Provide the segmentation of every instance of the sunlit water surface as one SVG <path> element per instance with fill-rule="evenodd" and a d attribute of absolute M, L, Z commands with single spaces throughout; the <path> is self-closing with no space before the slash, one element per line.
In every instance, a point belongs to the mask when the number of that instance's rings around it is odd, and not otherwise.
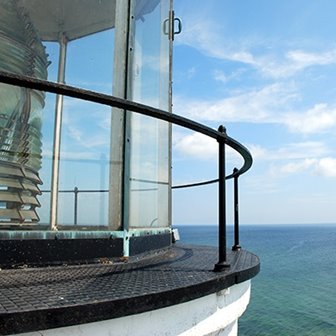
<path fill-rule="evenodd" d="M 249 307 L 239 322 L 239 336 L 270 335 L 331 336 L 336 334 L 336 225 L 265 225 L 261 226 L 247 225 L 241 227 L 240 240 L 242 247 L 258 255 L 261 260 L 261 271 L 252 281 L 252 295 Z M 187 243 L 217 246 L 217 226 L 186 226 L 178 226 L 182 243 Z M 232 227 L 228 227 L 228 246 L 232 246 Z"/>

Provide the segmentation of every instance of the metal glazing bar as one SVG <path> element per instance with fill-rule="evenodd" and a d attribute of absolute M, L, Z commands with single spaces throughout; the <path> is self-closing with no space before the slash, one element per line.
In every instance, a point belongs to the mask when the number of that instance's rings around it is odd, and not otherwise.
<path fill-rule="evenodd" d="M 170 183 L 161 181 L 153 180 L 142 179 L 134 178 L 130 178 L 130 181 L 142 183 L 154 184 L 159 185 L 170 185 L 168 184 Z"/>
<path fill-rule="evenodd" d="M 79 191 L 77 187 L 75 187 L 73 193 L 74 191 L 74 225 L 77 225 L 77 221 L 78 215 L 77 217 L 78 211 L 78 195 Z"/>
<path fill-rule="evenodd" d="M 214 271 L 221 271 L 231 266 L 227 263 L 226 246 L 226 189 L 226 182 L 225 175 L 226 177 L 225 166 L 225 142 L 219 139 L 219 154 L 218 156 L 219 182 L 218 186 L 219 190 L 218 208 L 219 208 L 218 220 L 219 220 L 218 246 L 219 250 L 218 252 L 219 256 L 218 255 L 219 260 L 215 266 Z M 221 133 L 226 134 L 226 130 L 224 126 L 220 126 L 218 130 Z"/>
<path fill-rule="evenodd" d="M 83 189 L 81 190 L 76 187 L 74 188 L 77 188 L 77 193 L 106 193 L 110 190 L 98 189 Z M 62 193 L 73 193 L 75 192 L 74 189 L 70 189 L 68 190 L 60 190 L 57 192 Z M 47 193 L 52 192 L 49 190 L 41 190 L 42 193 Z"/>
<path fill-rule="evenodd" d="M 51 192 L 50 219 L 50 230 L 57 230 L 57 220 L 58 198 L 59 176 L 60 146 L 61 148 L 61 127 L 62 123 L 63 103 L 63 95 L 58 92 L 56 100 L 55 116 L 54 133 L 53 154 L 52 169 Z M 66 54 L 67 48 L 67 40 L 63 33 L 60 37 L 59 45 L 60 45 L 59 61 L 58 76 L 58 83 L 64 83 L 65 79 Z"/>

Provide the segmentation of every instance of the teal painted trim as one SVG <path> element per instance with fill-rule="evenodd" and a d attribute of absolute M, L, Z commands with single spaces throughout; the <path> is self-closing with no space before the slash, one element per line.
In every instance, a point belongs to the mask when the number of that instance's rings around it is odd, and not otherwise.
<path fill-rule="evenodd" d="M 0 230 L 0 240 L 14 240 L 37 239 L 100 239 L 121 238 L 125 237 L 123 231 L 18 231 Z"/>
<path fill-rule="evenodd" d="M 139 228 L 135 229 L 130 229 L 128 232 L 129 237 L 137 237 L 151 235 L 167 234 L 168 232 L 169 234 L 172 232 L 171 228 L 150 228 L 152 229 L 144 228 Z"/>
<path fill-rule="evenodd" d="M 0 240 L 5 239 L 7 240 L 12 239 L 97 239 L 123 238 L 127 240 L 131 237 L 137 237 L 151 235 L 157 235 L 171 233 L 171 228 L 155 228 L 149 229 L 143 228 L 141 229 L 135 229 L 120 231 L 49 231 L 45 231 L 41 230 L 37 231 L 20 231 L 0 230 Z"/>

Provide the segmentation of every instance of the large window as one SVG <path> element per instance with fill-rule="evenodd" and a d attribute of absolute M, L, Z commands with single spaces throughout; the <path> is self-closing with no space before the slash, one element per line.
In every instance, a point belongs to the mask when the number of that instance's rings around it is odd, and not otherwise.
<path fill-rule="evenodd" d="M 169 170 L 170 154 L 169 149 L 170 129 L 167 123 L 132 113 L 129 123 L 132 133 L 130 139 L 130 166 L 129 177 L 130 181 L 129 188 L 130 210 L 129 226 L 134 227 L 154 227 L 167 226 L 169 219 L 168 211 L 169 207 L 169 194 L 170 190 L 169 179 Z M 135 36 L 132 40 L 130 84 L 127 96 L 132 100 L 141 102 L 170 112 L 169 85 L 169 50 L 170 44 L 168 31 L 169 14 L 170 6 L 168 1 L 151 0 L 147 2 L 141 1 L 133 1 L 133 11 L 132 32 Z"/>
<path fill-rule="evenodd" d="M 4 228 L 27 229 L 42 228 L 56 230 L 114 230 L 134 228 L 167 227 L 169 223 L 170 193 L 170 126 L 166 123 L 101 105 L 18 87 L 0 84 L 0 225 Z M 55 0 L 15 1 L 5 0 L 0 2 L 0 70 L 18 74 L 71 85 L 125 98 L 170 111 L 170 58 L 169 21 L 170 1 L 161 0 L 85 0 L 77 1 Z"/>

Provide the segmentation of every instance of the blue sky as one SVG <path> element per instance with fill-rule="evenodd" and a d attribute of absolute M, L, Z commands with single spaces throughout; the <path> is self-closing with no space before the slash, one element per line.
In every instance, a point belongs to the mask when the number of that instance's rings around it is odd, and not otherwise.
<path fill-rule="evenodd" d="M 249 148 L 254 158 L 254 164 L 251 170 L 240 179 L 240 196 L 241 222 L 248 224 L 299 223 L 336 223 L 335 203 L 336 161 L 335 141 L 336 111 L 336 28 L 334 21 L 336 1 L 314 1 L 292 0 L 274 1 L 260 0 L 256 1 L 218 0 L 197 1 L 191 0 L 175 0 L 175 13 L 183 21 L 183 33 L 175 37 L 174 56 L 174 112 L 196 120 L 215 128 L 222 123 L 226 126 L 229 135 L 237 139 Z M 173 146 L 174 153 L 173 172 L 175 184 L 217 177 L 216 142 L 194 133 L 175 128 Z M 217 193 L 216 186 L 174 192 L 174 222 L 204 224 L 217 222 Z M 230 170 L 242 161 L 229 151 L 227 168 Z M 228 184 L 228 208 L 231 209 L 231 183 Z"/>
<path fill-rule="evenodd" d="M 336 223 L 334 206 L 335 202 L 336 162 L 335 144 L 336 108 L 336 28 L 334 22 L 336 1 L 290 0 L 275 1 L 263 0 L 246 1 L 238 0 L 175 0 L 175 14 L 182 19 L 183 32 L 175 37 L 173 73 L 173 112 L 196 120 L 214 128 L 222 124 L 226 126 L 228 133 L 249 148 L 254 158 L 253 168 L 240 179 L 240 218 L 242 224 Z M 108 181 L 106 168 L 110 135 L 110 108 L 66 98 L 63 117 L 61 173 L 60 189 L 72 189 L 77 185 L 83 189 L 105 189 Z M 113 74 L 113 30 L 69 43 L 66 79 L 68 83 L 110 94 Z M 215 141 L 174 126 L 173 136 L 173 185 L 217 178 L 217 145 Z M 215 224 L 217 220 L 217 185 L 173 192 L 173 224 Z M 50 188 L 50 162 L 54 108 L 54 97 L 50 95 L 43 113 L 44 136 L 44 161 L 41 173 L 45 189 Z M 83 194 L 80 201 L 81 215 L 80 220 L 94 222 L 102 207 L 107 208 L 107 197 Z M 73 202 L 69 195 L 61 194 L 60 199 L 62 212 L 59 216 L 65 222 L 72 222 Z M 50 42 L 48 46 L 49 59 L 53 61 L 49 68 L 49 80 L 56 80 L 58 48 Z M 228 149 L 227 171 L 241 165 L 241 159 Z M 228 182 L 228 222 L 232 223 L 232 183 Z M 46 193 L 40 201 L 48 208 L 49 197 Z M 85 210 L 88 201 L 92 205 L 89 216 Z M 87 174 L 100 178 L 87 180 Z M 47 222 L 48 210 L 41 218 Z M 82 169 L 72 161 L 80 160 Z M 87 48 L 89 43 L 97 43 L 91 48 Z M 87 137 L 89 130 L 95 135 Z"/>

